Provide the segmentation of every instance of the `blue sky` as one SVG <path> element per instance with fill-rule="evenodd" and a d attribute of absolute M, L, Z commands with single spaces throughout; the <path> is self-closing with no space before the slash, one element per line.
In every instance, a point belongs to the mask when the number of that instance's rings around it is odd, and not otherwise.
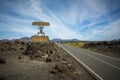
<path fill-rule="evenodd" d="M 50 27 L 46 27 L 44 30 L 44 31 L 50 38 L 51 39 L 55 38 L 70 39 L 74 38 L 82 40 L 105 40 L 120 39 L 120 0 L 0 0 L 0 39 L 11 39 L 25 37 L 29 37 L 35 34 L 39 31 L 37 27 L 33 26 L 32 23 L 34 21 L 45 21 L 50 23 Z"/>

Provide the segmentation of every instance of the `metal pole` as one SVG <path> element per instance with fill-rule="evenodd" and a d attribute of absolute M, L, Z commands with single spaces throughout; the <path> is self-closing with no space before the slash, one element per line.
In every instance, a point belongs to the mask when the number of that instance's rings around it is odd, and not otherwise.
<path fill-rule="evenodd" d="M 42 34 L 43 32 L 43 27 L 38 28 L 40 29 L 40 33 Z"/>

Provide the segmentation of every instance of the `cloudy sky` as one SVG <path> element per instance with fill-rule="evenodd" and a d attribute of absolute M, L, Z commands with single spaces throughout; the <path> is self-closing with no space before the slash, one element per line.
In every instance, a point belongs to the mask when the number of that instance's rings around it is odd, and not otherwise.
<path fill-rule="evenodd" d="M 45 27 L 44 31 L 50 38 L 51 39 L 55 38 L 70 39 L 75 38 L 73 39 L 88 40 L 105 40 L 120 39 L 120 0 L 0 0 L 0 39 L 11 39 L 25 37 L 29 37 L 35 34 L 39 31 L 38 28 L 38 27 L 33 26 L 32 23 L 34 21 L 43 21 L 48 22 L 50 23 L 50 27 Z"/>

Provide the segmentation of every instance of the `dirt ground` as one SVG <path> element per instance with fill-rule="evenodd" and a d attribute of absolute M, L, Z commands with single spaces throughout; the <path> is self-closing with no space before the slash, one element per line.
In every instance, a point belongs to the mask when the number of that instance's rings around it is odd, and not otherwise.
<path fill-rule="evenodd" d="M 70 55 L 53 43 L 27 43 L 20 41 L 16 41 L 14 42 L 5 42 L 0 43 L 0 80 L 95 80 L 90 74 L 73 59 Z"/>

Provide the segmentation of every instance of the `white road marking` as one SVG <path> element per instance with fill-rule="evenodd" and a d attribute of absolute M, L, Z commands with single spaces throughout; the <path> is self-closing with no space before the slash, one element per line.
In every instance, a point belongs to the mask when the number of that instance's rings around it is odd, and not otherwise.
<path fill-rule="evenodd" d="M 91 73 L 98 79 L 100 80 L 104 80 L 102 78 L 91 69 L 87 66 L 85 64 L 72 54 L 70 53 L 72 52 L 70 52 L 60 45 L 56 43 L 56 44 L 62 48 L 67 52 L 74 58 L 81 64 Z"/>
<path fill-rule="evenodd" d="M 120 68 L 107 62 L 95 57 L 89 54 L 83 54 L 93 58 L 98 60 L 99 61 L 104 63 L 116 69 L 120 70 Z M 84 50 L 91 53 L 92 51 L 87 50 L 79 48 L 82 50 Z M 93 52 L 94 53 L 98 55 L 99 54 L 100 55 L 99 53 Z M 102 55 L 104 58 L 105 56 Z M 113 59 L 112 57 L 111 59 Z M 110 57 L 109 56 L 109 58 L 110 58 Z"/>

